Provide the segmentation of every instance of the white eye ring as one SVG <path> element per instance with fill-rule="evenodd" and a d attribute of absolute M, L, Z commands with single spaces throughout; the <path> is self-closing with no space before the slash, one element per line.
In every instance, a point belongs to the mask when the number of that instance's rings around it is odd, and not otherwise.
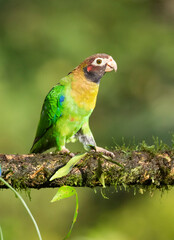
<path fill-rule="evenodd" d="M 96 58 L 92 63 L 92 65 L 97 66 L 103 66 L 107 63 L 103 60 L 105 59 L 100 58 Z"/>

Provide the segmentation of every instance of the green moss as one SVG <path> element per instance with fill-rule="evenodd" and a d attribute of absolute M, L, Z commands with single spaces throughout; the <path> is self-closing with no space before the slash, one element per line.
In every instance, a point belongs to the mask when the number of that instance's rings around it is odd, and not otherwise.
<path fill-rule="evenodd" d="M 17 191 L 24 191 L 31 201 L 31 189 L 27 187 L 28 186 L 24 183 L 28 180 L 25 178 L 19 178 L 21 179 L 17 178 L 12 178 L 10 179 L 11 183 L 11 186 Z"/>
<path fill-rule="evenodd" d="M 156 154 L 160 152 L 168 151 L 174 149 L 174 135 L 172 135 L 172 141 L 171 139 L 172 147 L 172 148 L 166 144 L 160 139 L 157 137 L 152 137 L 153 140 L 153 144 L 152 145 L 148 145 L 145 140 L 137 144 L 135 143 L 135 139 L 134 139 L 126 145 L 124 138 L 122 138 L 122 143 L 121 145 L 115 144 L 115 149 L 116 151 L 120 151 L 126 154 L 127 155 L 131 153 L 133 151 L 146 151 L 155 155 Z"/>
<path fill-rule="evenodd" d="M 81 175 L 68 174 L 70 175 L 68 176 L 66 181 L 66 185 L 71 186 L 78 186 L 76 185 L 81 186 L 82 186 L 82 180 Z"/>

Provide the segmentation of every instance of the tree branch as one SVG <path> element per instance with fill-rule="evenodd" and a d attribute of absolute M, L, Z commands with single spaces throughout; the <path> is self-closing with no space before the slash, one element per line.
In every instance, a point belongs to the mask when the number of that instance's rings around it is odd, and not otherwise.
<path fill-rule="evenodd" d="M 108 160 L 106 160 L 100 153 L 88 153 L 72 170 L 67 176 L 50 182 L 49 179 L 59 168 L 69 161 L 70 157 L 66 155 L 54 154 L 42 154 L 20 155 L 14 155 L 0 154 L 0 161 L 2 176 L 5 180 L 15 188 L 19 189 L 34 188 L 58 187 L 64 185 L 80 187 L 91 187 L 102 186 L 103 179 L 106 186 L 134 186 L 162 188 L 166 188 L 170 185 L 174 185 L 174 154 L 172 151 L 168 151 L 154 154 L 147 151 L 137 151 L 127 152 L 117 151 L 112 163 Z M 0 188 L 6 188 L 6 187 L 0 180 Z M 122 167 L 113 162 L 115 161 L 123 166 Z"/>

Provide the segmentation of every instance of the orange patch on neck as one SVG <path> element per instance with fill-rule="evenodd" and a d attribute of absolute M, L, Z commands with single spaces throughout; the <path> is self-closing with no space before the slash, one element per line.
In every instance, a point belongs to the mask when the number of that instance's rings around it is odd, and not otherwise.
<path fill-rule="evenodd" d="M 75 121 L 75 120 L 72 116 L 70 119 L 71 122 Z"/>

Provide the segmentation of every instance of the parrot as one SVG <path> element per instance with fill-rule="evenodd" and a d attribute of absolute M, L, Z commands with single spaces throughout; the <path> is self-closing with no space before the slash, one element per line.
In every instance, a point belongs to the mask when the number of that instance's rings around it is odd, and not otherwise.
<path fill-rule="evenodd" d="M 89 119 L 95 107 L 100 83 L 100 81 L 104 74 L 113 70 L 117 71 L 117 65 L 114 59 L 110 55 L 103 53 L 98 53 L 87 58 L 65 77 L 61 78 L 59 82 L 50 90 L 45 99 L 42 108 L 36 134 L 30 153 L 42 153 L 51 148 L 55 147 L 57 152 L 70 154 L 71 156 L 75 155 L 66 148 L 65 144 L 69 142 L 74 142 L 78 140 L 82 143 L 85 150 L 88 151 L 92 151 L 101 152 L 109 156 L 114 157 L 113 153 L 103 148 L 97 146 L 89 126 Z"/>

